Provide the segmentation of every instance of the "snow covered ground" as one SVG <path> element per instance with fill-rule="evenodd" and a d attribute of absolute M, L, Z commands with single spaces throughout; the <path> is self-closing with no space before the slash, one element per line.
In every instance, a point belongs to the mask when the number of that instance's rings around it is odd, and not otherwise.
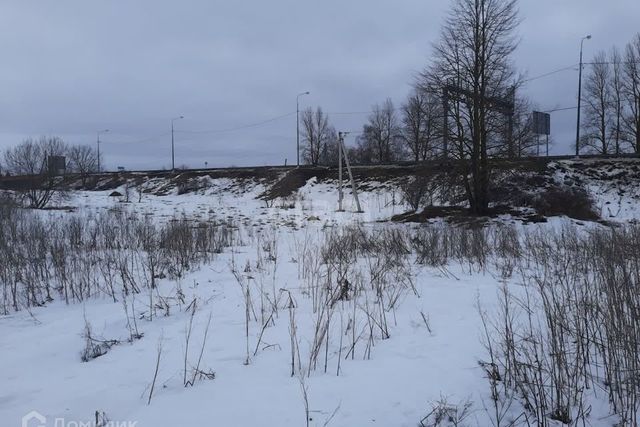
<path fill-rule="evenodd" d="M 120 305 L 105 300 L 67 307 L 61 302 L 29 313 L 20 313 L 6 317 L 2 321 L 2 364 L 0 371 L 3 381 L 0 415 L 4 425 L 17 425 L 23 414 L 36 410 L 52 419 L 91 421 L 95 410 L 105 411 L 112 420 L 136 420 L 139 426 L 255 425 L 282 426 L 304 426 L 305 415 L 300 380 L 291 376 L 287 309 L 282 311 L 274 326 L 265 331 L 257 355 L 253 355 L 261 325 L 252 324 L 250 334 L 250 363 L 245 366 L 244 308 L 242 291 L 228 270 L 229 255 L 224 255 L 214 265 L 185 277 L 183 287 L 202 301 L 194 321 L 191 359 L 196 360 L 209 313 L 212 319 L 203 359 L 205 368 L 215 371 L 215 380 L 198 382 L 192 389 L 182 386 L 185 329 L 189 322 L 189 313 L 180 312 L 151 322 L 139 321 L 138 327 L 145 337 L 133 343 L 117 346 L 104 356 L 87 363 L 80 363 L 79 354 L 84 345 L 81 334 L 85 316 L 99 336 L 118 339 L 126 339 L 125 318 Z M 453 272 L 462 280 L 444 277 L 438 272 L 420 271 L 417 283 L 420 298 L 407 298 L 398 310 L 389 339 L 376 343 L 369 360 L 365 360 L 362 347 L 357 348 L 355 359 L 342 360 L 340 376 L 336 376 L 337 354 L 329 354 L 327 373 L 313 371 L 307 381 L 312 425 L 323 425 L 337 408 L 332 425 L 383 425 L 414 426 L 429 407 L 429 402 L 443 394 L 455 400 L 473 397 L 483 391 L 482 373 L 476 362 L 480 356 L 478 316 L 473 308 L 478 294 L 491 300 L 495 290 L 492 278 L 472 278 L 461 272 Z M 313 315 L 301 296 L 295 296 L 302 305 L 298 309 L 300 347 L 309 348 Z M 277 279 L 277 285 L 292 290 L 296 287 L 296 265 L 285 260 Z M 154 372 L 158 342 L 163 348 L 157 389 L 149 406 L 147 399 Z M 252 250 L 247 249 L 238 259 L 250 259 Z M 429 316 L 430 333 L 420 313 Z M 286 250 L 283 259 L 291 258 Z"/>
<path fill-rule="evenodd" d="M 337 300 L 329 322 L 329 341 L 321 347 L 314 369 L 310 369 L 318 316 L 313 300 L 314 285 L 313 255 L 320 252 L 328 236 L 356 224 L 375 237 L 389 229 L 415 230 L 420 225 L 384 223 L 392 215 L 406 211 L 398 192 L 388 185 L 374 184 L 359 196 L 365 212 L 358 214 L 348 189 L 345 196 L 345 212 L 336 212 L 337 196 L 333 185 L 312 180 L 289 198 L 268 203 L 257 198 L 265 186 L 218 178 L 196 193 L 177 195 L 175 191 L 163 196 L 131 193 L 129 204 L 108 195 L 111 191 L 77 192 L 65 204 L 79 208 L 75 212 L 47 211 L 52 220 L 67 215 L 89 216 L 105 210 L 130 210 L 162 222 L 175 218 L 233 220 L 238 224 L 238 241 L 209 263 L 177 280 L 161 279 L 156 296 L 174 301 L 169 314 L 156 313 L 150 321 L 148 296 L 143 292 L 133 303 L 141 339 L 126 342 L 129 334 L 123 303 L 100 297 L 69 306 L 59 299 L 43 307 L 0 316 L 0 426 L 19 426 L 25 415 L 37 410 L 47 421 L 27 420 L 30 426 L 75 425 L 107 419 L 112 423 L 136 422 L 137 427 L 190 426 L 416 426 L 438 400 L 446 399 L 449 403 L 474 402 L 467 425 L 491 425 L 482 404 L 489 399 L 489 387 L 478 361 L 486 358 L 478 306 L 490 313 L 496 311 L 499 276 L 498 271 L 474 272 L 467 266 L 454 263 L 443 269 L 416 264 L 412 254 L 402 273 L 410 285 L 400 292 L 394 309 L 388 311 L 388 337 L 384 336 L 378 320 L 370 318 L 365 304 L 375 304 L 372 294 L 358 301 Z M 638 213 L 634 194 L 614 195 L 615 189 L 594 184 L 590 187 L 603 210 L 619 221 L 636 220 Z M 96 337 L 121 341 L 102 356 L 83 364 L 79 356 L 86 344 L 82 334 L 87 321 Z M 200 373 L 192 386 L 184 387 L 186 338 L 191 321 L 191 337 L 187 354 L 187 378 L 198 365 Z M 354 270 L 371 279 L 373 257 L 360 257 Z M 557 217 L 544 225 L 516 225 L 517 229 L 556 228 L 573 221 Z M 295 375 L 291 375 L 292 312 L 295 319 Z M 148 402 L 160 347 L 161 351 L 153 394 Z M 247 335 L 247 289 L 252 293 Z M 360 339 L 350 352 L 354 333 L 373 340 Z M 508 282 L 517 288 L 517 277 Z"/>
<path fill-rule="evenodd" d="M 629 158 L 610 161 L 591 159 L 576 161 L 565 161 L 553 163 L 549 166 L 553 173 L 553 177 L 559 182 L 569 181 L 584 186 L 593 198 L 595 202 L 595 206 L 602 219 L 613 222 L 635 222 L 639 219 L 638 203 L 640 199 L 640 162 L 636 159 Z"/>

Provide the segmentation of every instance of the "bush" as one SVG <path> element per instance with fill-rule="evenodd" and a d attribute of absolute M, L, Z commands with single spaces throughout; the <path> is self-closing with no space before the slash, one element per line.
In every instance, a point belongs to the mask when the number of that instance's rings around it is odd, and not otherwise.
<path fill-rule="evenodd" d="M 584 189 L 579 187 L 557 186 L 553 186 L 534 196 L 531 202 L 532 207 L 540 214 L 546 216 L 552 216 L 565 215 L 573 219 L 594 221 L 600 219 L 599 214 L 595 211 L 593 200 L 588 192 Z"/>
<path fill-rule="evenodd" d="M 178 195 L 181 195 L 189 193 L 194 193 L 206 187 L 204 183 L 195 178 L 191 179 L 188 179 L 184 181 L 178 183 L 177 188 Z"/>

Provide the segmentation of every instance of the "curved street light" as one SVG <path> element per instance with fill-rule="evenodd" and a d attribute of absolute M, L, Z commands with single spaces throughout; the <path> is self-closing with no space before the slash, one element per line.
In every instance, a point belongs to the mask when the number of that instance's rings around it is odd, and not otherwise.
<path fill-rule="evenodd" d="M 97 171 L 99 172 L 101 171 L 100 158 L 100 142 L 101 144 L 100 138 L 100 134 L 109 132 L 109 129 L 105 129 L 103 130 L 97 131 Z"/>

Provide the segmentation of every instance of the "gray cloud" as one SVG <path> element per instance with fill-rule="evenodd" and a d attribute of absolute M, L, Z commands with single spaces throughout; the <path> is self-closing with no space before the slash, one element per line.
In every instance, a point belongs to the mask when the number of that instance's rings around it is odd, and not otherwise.
<path fill-rule="evenodd" d="M 334 114 L 366 111 L 389 96 L 398 104 L 402 102 L 416 73 L 428 63 L 431 43 L 437 39 L 441 22 L 450 2 L 439 0 L 368 1 L 364 0 L 311 2 L 290 0 L 227 2 L 204 0 L 179 1 L 149 0 L 127 1 L 7 0 L 0 7 L 0 50 L 2 54 L 0 112 L 0 149 L 19 142 L 24 137 L 45 134 L 59 135 L 73 143 L 94 143 L 97 129 L 111 128 L 111 133 L 102 136 L 106 166 L 157 168 L 170 165 L 170 118 L 183 114 L 185 119 L 176 123 L 176 158 L 177 164 L 225 166 L 293 162 L 295 154 L 295 118 L 294 114 L 258 127 L 223 133 L 195 133 L 204 130 L 228 129 L 258 122 L 295 111 L 295 95 L 307 89 L 313 93 L 301 99 L 303 106 L 322 106 L 338 129 L 359 130 L 367 114 Z M 640 2 L 629 0 L 606 2 L 594 0 L 521 0 L 521 44 L 515 58 L 518 68 L 532 76 L 577 63 L 580 37 L 589 32 L 595 37 L 585 46 L 586 57 L 616 44 L 622 47 L 639 29 Z M 531 82 L 524 90 L 542 109 L 575 105 L 577 68 Z M 576 111 L 556 112 L 552 118 L 556 153 L 570 151 Z"/>

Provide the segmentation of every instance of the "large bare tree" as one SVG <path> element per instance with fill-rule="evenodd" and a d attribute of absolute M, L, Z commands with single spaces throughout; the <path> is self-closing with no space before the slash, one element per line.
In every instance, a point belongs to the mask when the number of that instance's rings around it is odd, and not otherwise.
<path fill-rule="evenodd" d="M 332 141 L 335 142 L 335 131 L 331 126 L 327 115 L 326 115 L 319 106 L 315 111 L 311 108 L 308 108 L 302 112 L 302 117 L 303 137 L 305 144 L 303 151 L 304 160 L 309 164 L 316 165 L 320 163 L 323 152 L 327 149 L 327 144 Z"/>
<path fill-rule="evenodd" d="M 437 147 L 437 139 L 439 135 L 438 131 L 441 118 L 441 111 L 440 106 L 441 100 L 432 93 L 416 90 L 410 95 L 405 103 L 402 107 L 402 138 L 411 155 L 415 161 L 423 161 L 433 156 Z"/>
<path fill-rule="evenodd" d="M 388 98 L 382 105 L 373 105 L 371 113 L 368 118 L 368 123 L 364 125 L 362 134 L 359 140 L 359 144 L 363 147 L 362 152 L 369 152 L 371 162 L 380 163 L 387 163 L 402 158 L 400 139 L 401 137 L 401 129 L 397 115 L 392 101 Z"/>
<path fill-rule="evenodd" d="M 47 172 L 47 156 L 62 156 L 66 154 L 67 150 L 67 146 L 61 138 L 55 137 L 47 137 L 43 136 L 38 139 L 29 138 L 25 139 L 22 143 L 6 150 L 4 154 L 6 168 L 14 175 L 39 175 Z"/>
<path fill-rule="evenodd" d="M 45 207 L 53 198 L 63 194 L 58 178 L 49 173 L 48 166 L 48 157 L 66 155 L 67 147 L 63 140 L 57 137 L 42 137 L 38 139 L 28 138 L 20 144 L 5 151 L 4 156 L 6 167 L 13 175 L 23 175 L 23 179 L 17 190 L 31 207 L 40 209 Z"/>
<path fill-rule="evenodd" d="M 454 146 L 445 150 L 461 160 L 461 175 L 471 210 L 478 214 L 486 213 L 489 203 L 490 166 L 489 157 L 497 146 L 509 143 L 513 151 L 513 140 L 504 141 L 504 121 L 505 113 L 513 115 L 513 108 L 504 108 L 514 98 L 515 74 L 510 57 L 517 47 L 515 32 L 519 22 L 516 0 L 455 0 L 442 29 L 440 39 L 434 46 L 435 61 L 423 72 L 420 87 L 424 90 L 443 93 L 448 88 L 453 88 L 448 104 L 450 117 L 445 129 Z"/>
<path fill-rule="evenodd" d="M 74 172 L 79 174 L 82 180 L 82 184 L 84 185 L 88 174 L 98 171 L 98 152 L 88 145 L 73 145 L 68 150 L 69 169 Z"/>
<path fill-rule="evenodd" d="M 640 153 L 640 32 L 627 45 L 625 50 L 624 69 L 624 97 L 626 98 L 628 107 L 624 122 L 626 131 L 629 135 L 634 147 L 635 153 Z"/>
<path fill-rule="evenodd" d="M 598 153 L 603 154 L 609 154 L 609 149 L 611 133 L 611 119 L 613 111 L 613 99 L 611 91 L 611 70 L 607 61 L 607 55 L 605 51 L 600 51 L 595 55 L 585 82 L 584 100 L 586 103 L 584 125 L 586 132 L 582 145 L 590 147 Z"/>

